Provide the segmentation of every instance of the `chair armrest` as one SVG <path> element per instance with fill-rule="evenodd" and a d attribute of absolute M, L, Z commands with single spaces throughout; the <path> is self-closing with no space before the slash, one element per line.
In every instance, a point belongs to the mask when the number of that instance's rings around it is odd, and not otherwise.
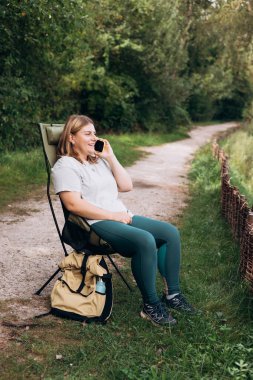
<path fill-rule="evenodd" d="M 80 216 L 70 213 L 65 224 L 65 233 L 63 233 L 63 237 L 66 236 L 66 232 L 68 232 L 68 236 L 69 240 L 72 240 L 72 247 L 75 239 L 75 237 L 77 241 L 82 241 L 82 239 L 81 235 L 83 236 L 83 241 L 85 241 L 87 245 L 88 244 L 89 244 L 94 247 L 100 247 L 107 250 L 106 254 L 107 253 L 113 253 L 115 252 L 108 242 L 104 240 L 98 235 L 96 233 L 88 223 L 85 219 Z M 76 229 L 68 225 L 68 222 L 72 223 L 77 226 L 83 230 L 82 234 L 80 235 Z M 71 239 L 71 234 L 72 236 L 74 240 Z M 68 244 L 67 240 L 65 242 Z M 67 227 L 69 226 L 70 228 Z M 71 233 L 72 230 L 72 235 Z"/>
<path fill-rule="evenodd" d="M 76 224 L 84 230 L 89 233 L 91 231 L 91 227 L 90 226 L 86 220 L 80 216 L 70 213 L 68 217 L 68 221 L 70 221 Z"/>

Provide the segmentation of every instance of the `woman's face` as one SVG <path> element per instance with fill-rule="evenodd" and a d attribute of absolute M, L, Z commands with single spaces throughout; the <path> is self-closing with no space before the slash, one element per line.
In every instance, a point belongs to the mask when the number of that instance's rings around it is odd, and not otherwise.
<path fill-rule="evenodd" d="M 70 141 L 74 146 L 75 151 L 79 153 L 81 159 L 87 160 L 88 155 L 94 156 L 95 153 L 94 146 L 97 139 L 96 136 L 96 132 L 95 128 L 93 124 L 89 124 L 81 128 L 78 132 L 73 135 L 72 133 L 70 136 Z"/>

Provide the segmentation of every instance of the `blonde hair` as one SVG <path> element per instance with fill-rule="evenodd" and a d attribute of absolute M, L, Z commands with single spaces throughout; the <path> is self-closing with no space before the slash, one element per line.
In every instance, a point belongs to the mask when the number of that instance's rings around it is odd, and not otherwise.
<path fill-rule="evenodd" d="M 57 157 L 59 158 L 63 156 L 67 156 L 76 158 L 78 161 L 82 162 L 82 161 L 79 156 L 78 152 L 75 151 L 74 145 L 70 142 L 69 138 L 70 134 L 74 135 L 78 132 L 85 126 L 89 124 L 94 124 L 92 120 L 88 117 L 83 115 L 70 115 L 67 120 L 62 133 L 60 137 L 57 149 Z M 88 156 L 88 162 L 92 163 L 96 163 L 98 159 L 98 157 Z"/>

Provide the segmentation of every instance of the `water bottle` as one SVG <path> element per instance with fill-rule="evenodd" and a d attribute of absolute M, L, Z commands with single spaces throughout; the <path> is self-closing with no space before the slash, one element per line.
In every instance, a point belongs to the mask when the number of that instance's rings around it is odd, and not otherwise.
<path fill-rule="evenodd" d="M 105 283 L 101 277 L 99 277 L 96 284 L 96 291 L 102 294 L 105 294 L 106 290 L 106 288 Z"/>

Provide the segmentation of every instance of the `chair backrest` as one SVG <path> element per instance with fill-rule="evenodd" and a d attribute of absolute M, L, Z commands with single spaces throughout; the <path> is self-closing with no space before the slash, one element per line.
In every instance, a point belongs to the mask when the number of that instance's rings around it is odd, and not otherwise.
<path fill-rule="evenodd" d="M 64 126 L 63 124 L 49 124 L 39 123 L 39 127 L 43 144 L 44 153 L 51 168 L 53 166 L 56 161 L 57 157 L 56 156 L 56 151 L 60 136 L 63 130 Z"/>

